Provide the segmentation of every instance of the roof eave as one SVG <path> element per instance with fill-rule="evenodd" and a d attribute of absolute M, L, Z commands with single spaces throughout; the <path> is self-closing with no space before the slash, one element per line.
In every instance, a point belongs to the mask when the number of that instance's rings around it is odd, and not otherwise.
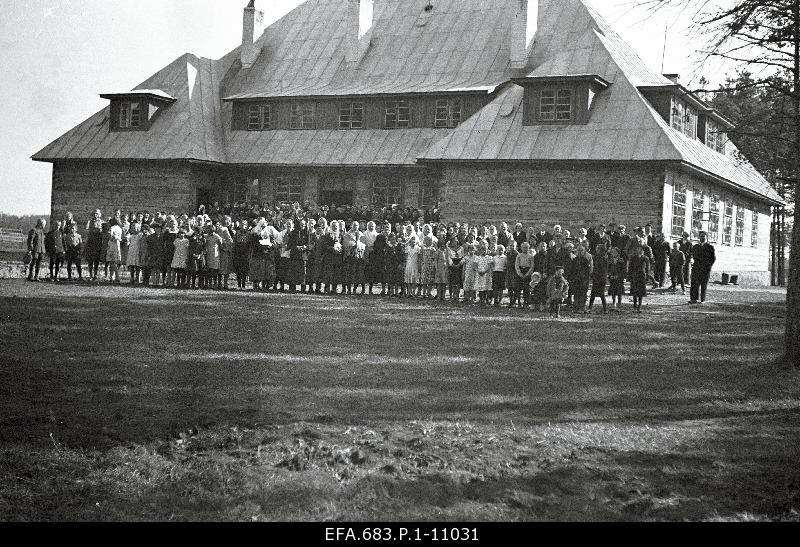
<path fill-rule="evenodd" d="M 754 198 L 771 204 L 777 206 L 785 206 L 786 202 L 780 199 L 776 200 L 753 190 L 746 188 L 727 179 L 700 167 L 685 161 L 678 162 L 682 168 L 699 175 L 712 180 L 717 183 L 748 195 Z"/>
<path fill-rule="evenodd" d="M 512 83 L 523 85 L 533 83 L 555 83 L 581 81 L 588 81 L 606 90 L 612 84 L 600 75 L 592 74 L 581 74 L 579 75 L 559 75 L 537 76 L 527 76 L 510 79 Z"/>

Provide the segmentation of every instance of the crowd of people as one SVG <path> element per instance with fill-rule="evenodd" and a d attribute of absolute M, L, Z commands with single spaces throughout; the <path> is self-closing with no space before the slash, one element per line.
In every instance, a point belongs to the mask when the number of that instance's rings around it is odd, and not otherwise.
<path fill-rule="evenodd" d="M 28 281 L 39 282 L 42 258 L 49 256 L 49 281 L 60 282 L 64 266 L 67 281 L 84 281 L 83 261 L 88 265 L 87 281 L 131 284 L 187 290 L 231 290 L 234 280 L 237 290 L 305 292 L 316 294 L 373 295 L 378 288 L 381 296 L 431 299 L 484 306 L 506 306 L 547 312 L 558 318 L 564 306 L 575 313 L 590 313 L 598 299 L 604 312 L 620 310 L 626 291 L 632 297 L 634 310 L 640 313 L 649 288 L 664 288 L 668 278 L 671 292 L 684 291 L 691 275 L 691 303 L 702 303 L 715 257 L 705 233 L 700 233 L 700 243 L 693 244 L 688 235 L 670 245 L 663 234 L 652 234 L 652 226 L 637 227 L 628 235 L 625 225 L 587 227 L 573 234 L 558 225 L 523 228 L 523 224 L 492 224 L 440 223 L 438 209 L 422 211 L 394 206 L 380 211 L 349 207 L 302 207 L 297 203 L 272 207 L 242 205 L 201 207 L 196 215 L 139 212 L 105 217 L 99 209 L 81 228 L 70 212 L 47 232 L 44 219 L 28 234 Z"/>

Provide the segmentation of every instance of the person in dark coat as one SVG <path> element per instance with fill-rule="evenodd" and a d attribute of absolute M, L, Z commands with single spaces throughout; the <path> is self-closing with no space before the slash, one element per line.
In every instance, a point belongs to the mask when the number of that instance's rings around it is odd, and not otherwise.
<path fill-rule="evenodd" d="M 316 225 L 314 233 L 310 237 L 311 252 L 309 262 L 307 266 L 309 292 L 313 291 L 316 294 L 322 294 L 324 282 L 324 253 L 323 240 L 325 237 L 325 227 L 322 223 Z"/>
<path fill-rule="evenodd" d="M 286 281 L 289 286 L 291 293 L 295 293 L 299 284 L 301 288 L 301 293 L 306 291 L 307 266 L 311 245 L 310 234 L 306 226 L 305 220 L 299 219 L 296 223 L 293 230 L 288 237 L 287 247 L 290 253 L 290 257 L 286 274 Z"/>
<path fill-rule="evenodd" d="M 654 259 L 653 268 L 654 266 L 654 276 L 656 284 L 656 288 L 663 288 L 666 272 L 666 267 L 670 252 L 669 244 L 665 240 L 664 234 L 657 234 L 654 239 L 653 245 L 651 246 Z"/>
<path fill-rule="evenodd" d="M 687 232 L 683 232 L 681 240 L 679 242 L 679 250 L 684 254 L 685 260 L 683 268 L 683 277 L 685 282 L 689 282 L 690 278 L 692 255 L 692 249 L 693 245 Z"/>
<path fill-rule="evenodd" d="M 342 237 L 338 223 L 332 223 L 330 232 L 322 239 L 325 288 L 326 294 L 337 294 L 338 290 L 338 286 L 343 280 L 344 256 L 343 252 Z"/>
<path fill-rule="evenodd" d="M 683 253 L 679 248 L 679 243 L 675 242 L 669 257 L 671 284 L 670 290 L 675 294 L 679 283 L 682 290 L 682 294 L 686 295 L 685 286 L 685 280 L 683 276 L 684 267 L 686 259 Z"/>
<path fill-rule="evenodd" d="M 46 251 L 45 241 L 46 235 L 44 231 L 46 224 L 45 219 L 40 219 L 34 228 L 29 231 L 27 239 L 27 251 L 30 259 L 28 277 L 28 281 L 39 282 L 39 274 L 42 259 Z"/>
<path fill-rule="evenodd" d="M 245 223 L 236 233 L 234 240 L 234 268 L 237 279 L 237 285 L 239 289 L 246 289 L 249 266 L 250 242 L 252 234 Z"/>
<path fill-rule="evenodd" d="M 384 263 L 386 256 L 386 249 L 388 245 L 388 239 L 391 232 L 391 225 L 387 222 L 382 225 L 381 233 L 376 238 L 368 258 L 368 262 L 366 270 L 366 274 L 369 285 L 369 291 L 372 295 L 373 284 L 382 284 L 381 296 L 386 296 L 386 291 L 385 268 Z"/>
<path fill-rule="evenodd" d="M 600 297 L 603 307 L 603 313 L 608 314 L 606 295 L 606 288 L 608 280 L 609 268 L 609 262 L 607 256 L 605 244 L 598 244 L 593 259 L 592 286 L 591 295 L 589 303 L 589 311 L 591 312 L 595 299 Z"/>
<path fill-rule="evenodd" d="M 523 226 L 520 222 L 515 225 L 515 229 L 511 237 L 516 241 L 518 249 L 521 249 L 521 244 L 527 241 L 527 233 L 523 230 Z"/>
<path fill-rule="evenodd" d="M 585 309 L 588 291 L 594 268 L 592 255 L 588 253 L 583 245 L 578 245 L 576 251 L 576 255 L 572 262 L 572 267 L 575 289 L 574 288 L 575 302 L 574 311 L 577 313 L 586 313 Z"/>
<path fill-rule="evenodd" d="M 553 239 L 553 235 L 547 231 L 546 225 L 542 224 L 540 227 L 539 232 L 535 234 L 535 238 L 537 243 L 537 245 L 543 242 L 547 244 Z"/>
<path fill-rule="evenodd" d="M 700 232 L 699 236 L 700 242 L 692 248 L 692 259 L 694 263 L 692 269 L 692 277 L 690 291 L 690 304 L 697 304 L 699 299 L 699 303 L 705 302 L 707 286 L 710 278 L 711 271 L 716 259 L 714 247 L 707 242 L 707 232 Z"/>
<path fill-rule="evenodd" d="M 628 261 L 628 278 L 630 282 L 630 293 L 633 298 L 634 310 L 641 314 L 641 307 L 643 298 L 647 296 L 647 282 L 650 269 L 650 262 L 644 254 L 644 246 L 638 246 L 633 248 L 633 254 Z"/>
<path fill-rule="evenodd" d="M 151 287 L 159 287 L 161 282 L 161 276 L 163 264 L 163 247 L 161 235 L 162 228 L 161 224 L 153 224 L 153 232 L 146 237 L 147 255 L 147 269 L 145 283 L 147 286 L 152 281 Z"/>
<path fill-rule="evenodd" d="M 79 280 L 83 280 L 82 275 L 81 255 L 83 248 L 83 243 L 81 235 L 77 231 L 77 224 L 73 222 L 68 225 L 64 240 L 66 261 L 67 275 L 68 281 L 72 281 L 72 264 L 76 266 Z"/>
<path fill-rule="evenodd" d="M 65 255 L 64 240 L 64 235 L 61 221 L 57 221 L 54 229 L 47 233 L 45 239 L 45 248 L 49 258 L 49 280 L 58 282 L 61 268 L 64 262 Z"/>
<path fill-rule="evenodd" d="M 89 270 L 89 276 L 91 280 L 97 280 L 99 266 L 102 256 L 104 250 L 102 245 L 103 239 L 103 226 L 102 213 L 99 209 L 94 212 L 93 218 L 87 222 L 86 228 L 88 232 L 85 249 Z"/>

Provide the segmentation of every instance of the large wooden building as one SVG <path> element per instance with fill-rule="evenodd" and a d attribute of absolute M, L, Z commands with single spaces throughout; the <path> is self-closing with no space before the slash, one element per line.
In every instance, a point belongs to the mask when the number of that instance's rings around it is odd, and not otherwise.
<path fill-rule="evenodd" d="M 58 217 L 68 210 L 85 219 L 93 209 L 192 211 L 200 203 L 251 199 L 427 207 L 439 201 L 446 220 L 560 224 L 568 228 L 613 221 L 631 226 L 648 223 L 672 237 L 707 230 L 718 249 L 718 271 L 738 274 L 743 281 L 767 282 L 771 207 L 782 204 L 779 196 L 725 137 L 733 124 L 680 84 L 678 77 L 653 73 L 585 0 L 309 0 L 266 29 L 253 1 L 244 9 L 242 45 L 219 61 L 185 54 L 130 92 L 102 94 L 111 104 L 37 153 L 32 159 L 53 163 L 52 215 Z"/>

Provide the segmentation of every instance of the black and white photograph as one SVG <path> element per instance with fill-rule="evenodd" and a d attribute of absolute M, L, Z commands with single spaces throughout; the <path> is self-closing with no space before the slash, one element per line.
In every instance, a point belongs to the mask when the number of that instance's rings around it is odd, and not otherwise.
<path fill-rule="evenodd" d="M 800 181 L 800 0 L 0 0 L 0 94 L 6 102 L 0 145 L 0 523 L 234 523 L 247 526 L 312 525 L 286 541 L 317 543 L 514 543 L 503 527 L 541 523 L 800 523 L 800 232 L 795 202 Z"/>

